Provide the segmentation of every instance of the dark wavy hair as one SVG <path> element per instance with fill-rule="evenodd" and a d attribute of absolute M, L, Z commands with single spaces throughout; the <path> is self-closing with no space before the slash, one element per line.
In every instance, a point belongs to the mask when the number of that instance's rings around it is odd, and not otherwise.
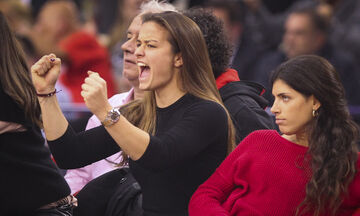
<path fill-rule="evenodd" d="M 357 146 L 359 131 L 357 126 L 352 119 L 348 110 L 343 86 L 341 82 L 338 74 L 332 65 L 325 59 L 321 57 L 313 55 L 303 55 L 294 58 L 282 64 L 272 73 L 271 80 L 271 84 L 280 79 L 307 98 L 312 95 L 319 101 L 321 105 L 312 121 L 307 128 L 309 142 L 308 157 L 311 166 L 312 174 L 306 186 L 306 197 L 297 209 L 297 215 L 306 212 L 314 212 L 314 215 L 319 215 L 328 212 L 335 215 L 348 191 L 348 187 L 357 172 L 356 168 L 357 156 L 358 151 Z"/>
<path fill-rule="evenodd" d="M 5 93 L 8 95 L 24 110 L 26 118 L 33 123 L 41 127 L 42 124 L 40 114 L 41 114 L 40 107 L 37 97 L 35 89 L 32 82 L 31 77 L 24 54 L 20 44 L 16 39 L 14 35 L 11 31 L 9 26 L 3 13 L 0 12 L 0 74 L 1 80 L 0 78 L 1 85 Z"/>
<path fill-rule="evenodd" d="M 224 29 L 223 22 L 212 14 L 210 11 L 200 8 L 193 8 L 184 12 L 183 14 L 193 20 L 199 27 L 203 34 L 207 46 L 211 64 L 215 78 L 215 79 L 223 73 L 224 73 L 227 67 L 229 67 L 230 60 L 232 53 L 231 46 L 227 36 Z"/>

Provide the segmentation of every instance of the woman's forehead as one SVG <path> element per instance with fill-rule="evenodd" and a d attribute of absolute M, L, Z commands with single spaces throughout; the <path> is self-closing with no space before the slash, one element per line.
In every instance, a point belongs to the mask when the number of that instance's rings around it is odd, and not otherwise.
<path fill-rule="evenodd" d="M 139 39 L 147 39 L 151 38 L 159 40 L 166 39 L 168 38 L 168 31 L 163 27 L 155 22 L 151 21 L 150 21 L 143 23 L 141 26 L 139 34 Z"/>

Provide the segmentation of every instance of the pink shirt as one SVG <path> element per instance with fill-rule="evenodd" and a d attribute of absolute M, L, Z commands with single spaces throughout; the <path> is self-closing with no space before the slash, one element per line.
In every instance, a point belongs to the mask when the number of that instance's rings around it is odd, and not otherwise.
<path fill-rule="evenodd" d="M 88 182 L 97 177 L 105 173 L 120 167 L 115 164 L 121 161 L 121 152 L 119 152 L 107 158 L 91 164 L 87 166 L 81 168 L 68 170 L 65 176 L 65 179 L 69 185 L 71 189 L 71 193 L 73 194 L 81 190 Z M 117 107 L 127 103 L 133 100 L 134 94 L 133 88 L 130 91 L 123 93 L 115 95 L 109 99 L 109 102 L 113 107 Z M 89 120 L 86 127 L 86 130 L 96 127 L 101 125 L 101 123 L 97 117 L 94 114 Z"/>

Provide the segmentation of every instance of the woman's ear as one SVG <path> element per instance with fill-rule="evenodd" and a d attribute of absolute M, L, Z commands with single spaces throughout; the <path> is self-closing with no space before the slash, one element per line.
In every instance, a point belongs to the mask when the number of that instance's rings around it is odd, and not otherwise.
<path fill-rule="evenodd" d="M 311 98 L 312 96 L 313 104 L 313 110 L 315 110 L 315 111 L 319 109 L 321 107 L 321 103 L 320 102 L 316 97 L 312 95 Z"/>
<path fill-rule="evenodd" d="M 179 53 L 175 55 L 174 60 L 174 66 L 177 67 L 177 68 L 182 66 L 183 65 L 183 61 L 181 53 Z"/>

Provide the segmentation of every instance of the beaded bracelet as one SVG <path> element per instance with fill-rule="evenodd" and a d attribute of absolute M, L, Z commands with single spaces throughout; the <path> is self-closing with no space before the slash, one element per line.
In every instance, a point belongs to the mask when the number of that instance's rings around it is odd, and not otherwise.
<path fill-rule="evenodd" d="M 42 97 L 50 97 L 56 94 L 56 93 L 60 93 L 58 92 L 63 91 L 61 90 L 57 91 L 56 88 L 54 91 L 47 94 L 41 94 L 37 93 L 37 96 Z"/>

